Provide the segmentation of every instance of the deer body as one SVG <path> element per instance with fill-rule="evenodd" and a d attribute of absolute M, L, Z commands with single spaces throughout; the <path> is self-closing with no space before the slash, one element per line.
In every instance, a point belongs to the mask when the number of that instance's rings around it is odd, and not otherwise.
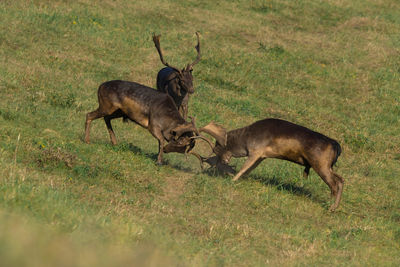
<path fill-rule="evenodd" d="M 302 126 L 287 121 L 276 119 L 265 119 L 256 122 L 246 127 L 230 131 L 226 133 L 222 127 L 212 123 L 200 129 L 200 131 L 204 131 L 215 137 L 217 141 L 213 150 L 216 154 L 218 162 L 227 165 L 232 157 L 247 157 L 247 159 L 238 173 L 234 176 L 233 180 L 239 179 L 244 173 L 248 173 L 259 165 L 265 158 L 278 158 L 296 163 L 305 167 L 304 176 L 308 176 L 310 168 L 313 168 L 329 187 L 333 196 L 335 197 L 335 203 L 331 206 L 330 210 L 335 210 L 338 206 L 340 202 L 344 182 L 342 177 L 333 172 L 332 168 L 341 152 L 341 148 L 338 142 L 326 136 Z"/>
<path fill-rule="evenodd" d="M 194 62 L 189 64 L 182 69 L 172 66 L 164 60 L 160 45 L 160 36 L 153 35 L 153 41 L 158 52 L 160 57 L 161 62 L 167 67 L 162 69 L 158 72 L 157 79 L 157 89 L 162 92 L 166 93 L 172 97 L 180 112 L 184 119 L 187 119 L 188 109 L 189 95 L 194 93 L 193 80 L 192 72 L 193 70 L 193 66 L 199 62 L 201 58 L 199 36 L 197 32 L 196 32 L 198 44 L 195 47 L 197 51 L 197 56 Z"/>
<path fill-rule="evenodd" d="M 115 80 L 106 82 L 100 85 L 98 91 L 98 97 L 99 107 L 95 111 L 91 112 L 86 115 L 85 132 L 85 139 L 86 143 L 90 143 L 90 125 L 93 120 L 103 117 L 107 126 L 112 144 L 116 144 L 116 138 L 111 125 L 111 120 L 120 117 L 128 118 L 143 127 L 149 130 L 152 135 L 159 141 L 159 151 L 157 163 L 161 164 L 163 151 L 170 152 L 177 151 L 171 146 L 176 146 L 176 143 L 169 144 L 164 148 L 164 142 L 178 139 L 184 133 L 192 133 L 197 131 L 192 123 L 187 123 L 179 113 L 174 102 L 169 95 L 160 92 L 152 88 L 133 82 Z M 185 139 L 187 142 L 181 142 L 181 147 L 194 146 L 193 140 Z"/>
<path fill-rule="evenodd" d="M 294 162 L 301 165 L 307 165 L 307 162 L 312 161 L 313 156 L 329 147 L 339 145 L 336 141 L 302 126 L 278 119 L 266 119 L 254 123 L 246 127 L 227 132 L 227 144 L 226 149 L 228 154 L 232 154 L 233 157 L 243 157 L 251 155 L 255 153 L 263 155 L 263 157 L 278 158 Z"/>
<path fill-rule="evenodd" d="M 190 71 L 187 75 L 187 84 L 182 85 L 183 81 L 180 80 L 179 75 L 175 70 L 169 67 L 165 67 L 158 72 L 157 79 L 157 88 L 158 90 L 167 94 L 171 96 L 176 104 L 181 115 L 187 120 L 188 108 L 189 96 L 194 93 L 194 90 L 192 82 L 193 78 Z"/>

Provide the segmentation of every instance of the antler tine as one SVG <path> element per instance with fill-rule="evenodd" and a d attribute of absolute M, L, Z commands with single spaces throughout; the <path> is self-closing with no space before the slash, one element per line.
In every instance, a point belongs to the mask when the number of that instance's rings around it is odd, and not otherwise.
<path fill-rule="evenodd" d="M 195 48 L 197 52 L 197 56 L 194 62 L 189 65 L 192 67 L 200 61 L 201 57 L 200 47 L 199 32 L 196 32 L 197 40 L 197 46 L 196 44 Z"/>
<path fill-rule="evenodd" d="M 188 117 L 190 118 L 193 125 L 195 125 L 195 117 L 191 116 Z"/>
<path fill-rule="evenodd" d="M 200 166 L 202 170 L 204 169 L 204 165 L 203 163 L 209 158 L 205 158 L 198 154 L 198 153 L 191 151 L 191 149 L 192 148 L 188 147 L 184 150 L 186 151 L 184 153 L 187 160 L 187 155 L 189 154 L 194 155 L 198 160 L 199 158 L 200 164 Z"/>
<path fill-rule="evenodd" d="M 194 128 L 195 132 L 197 136 L 200 135 L 200 134 L 196 126 L 195 119 L 195 117 L 189 116 L 189 117 L 191 120 L 191 122 Z"/>
<path fill-rule="evenodd" d="M 166 63 L 163 57 L 162 52 L 160 47 L 160 43 L 159 38 L 160 40 L 161 35 L 155 35 L 153 32 L 153 41 L 158 52 L 160 59 L 163 64 L 167 66 L 169 64 L 167 63 Z"/>
<path fill-rule="evenodd" d="M 173 69 L 181 73 L 181 70 L 178 68 L 174 67 L 170 65 L 164 60 L 160 45 L 160 39 L 161 35 L 155 35 L 153 32 L 153 41 L 157 50 L 161 61 L 164 65 Z"/>
<path fill-rule="evenodd" d="M 197 135 L 199 136 L 192 136 L 191 139 L 201 139 L 207 142 L 209 145 L 212 151 L 210 154 L 210 157 L 214 152 L 214 147 L 211 141 L 207 138 L 201 135 Z"/>
<path fill-rule="evenodd" d="M 204 158 L 200 155 L 195 152 L 191 151 L 189 151 L 188 154 L 194 155 L 198 160 L 199 158 L 201 170 L 205 169 L 204 168 L 204 163 L 207 159 L 208 158 Z"/>
<path fill-rule="evenodd" d="M 210 135 L 221 145 L 225 147 L 227 142 L 227 138 L 226 129 L 223 127 L 219 125 L 214 123 L 215 122 L 210 122 L 209 124 L 199 129 L 199 132 L 204 132 Z"/>

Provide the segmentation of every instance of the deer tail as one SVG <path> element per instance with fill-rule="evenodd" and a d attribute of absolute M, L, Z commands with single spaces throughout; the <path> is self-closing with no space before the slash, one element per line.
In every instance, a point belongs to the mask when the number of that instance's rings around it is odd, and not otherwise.
<path fill-rule="evenodd" d="M 331 167 L 336 163 L 338 158 L 340 155 L 342 151 L 341 147 L 339 143 L 337 141 L 333 140 L 332 144 L 334 152 L 335 152 L 335 156 L 332 162 Z"/>

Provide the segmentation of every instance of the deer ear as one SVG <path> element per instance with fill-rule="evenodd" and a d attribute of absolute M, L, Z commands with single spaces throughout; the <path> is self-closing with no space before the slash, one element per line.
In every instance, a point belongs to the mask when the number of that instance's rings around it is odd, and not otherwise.
<path fill-rule="evenodd" d="M 212 122 L 207 125 L 199 129 L 199 132 L 204 132 L 210 135 L 216 139 L 216 140 L 221 146 L 226 147 L 227 143 L 227 133 L 225 128 L 213 122 Z"/>

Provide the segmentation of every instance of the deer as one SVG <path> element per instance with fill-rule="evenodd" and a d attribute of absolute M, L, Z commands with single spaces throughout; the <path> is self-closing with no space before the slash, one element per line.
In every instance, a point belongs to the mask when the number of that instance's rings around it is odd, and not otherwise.
<path fill-rule="evenodd" d="M 195 124 L 195 119 L 191 117 L 192 122 L 187 122 L 180 114 L 172 98 L 168 95 L 157 90 L 135 82 L 124 81 L 120 80 L 115 80 L 102 83 L 98 89 L 98 101 L 99 105 L 97 109 L 91 112 L 87 113 L 85 125 L 85 142 L 90 144 L 90 126 L 92 121 L 103 117 L 110 136 L 111 142 L 114 145 L 118 144 L 111 123 L 112 119 L 123 117 L 124 120 L 130 120 L 146 129 L 158 140 L 159 150 L 157 160 L 157 164 L 161 165 L 163 161 L 163 153 L 177 152 L 180 153 L 190 153 L 195 144 L 195 139 L 199 138 L 199 133 Z M 164 146 L 167 141 L 169 143 Z"/>
<path fill-rule="evenodd" d="M 187 64 L 187 66 L 182 69 L 180 69 L 169 64 L 164 60 L 160 45 L 160 35 L 153 34 L 153 41 L 158 52 L 161 62 L 166 66 L 159 71 L 157 75 L 157 89 L 162 92 L 169 94 L 173 99 L 178 108 L 179 111 L 186 121 L 188 114 L 188 108 L 189 96 L 194 93 L 195 90 L 193 86 L 193 75 L 192 77 L 193 66 L 199 62 L 201 58 L 200 47 L 199 34 L 200 33 L 196 32 L 197 40 L 197 44 L 195 48 L 197 52 L 197 56 L 194 62 Z"/>
<path fill-rule="evenodd" d="M 317 132 L 311 130 L 307 128 L 284 120 L 272 118 L 257 121 L 252 124 L 245 127 L 233 130 L 227 132 L 224 127 L 213 122 L 211 122 L 198 130 L 204 132 L 216 139 L 215 146 L 208 142 L 211 146 L 213 153 L 217 156 L 209 157 L 195 156 L 200 160 L 202 167 L 204 162 L 221 170 L 230 174 L 235 174 L 234 170 L 229 164 L 232 157 L 247 157 L 247 158 L 240 170 L 233 176 L 233 181 L 237 181 L 243 174 L 248 174 L 262 162 L 265 158 L 275 158 L 289 161 L 296 163 L 305 167 L 303 175 L 306 179 L 309 174 L 310 168 L 313 168 L 331 190 L 331 196 L 335 198 L 334 203 L 330 206 L 329 210 L 333 212 L 339 205 L 343 191 L 344 179 L 332 170 L 333 167 L 341 153 L 341 146 L 337 141 Z"/>

